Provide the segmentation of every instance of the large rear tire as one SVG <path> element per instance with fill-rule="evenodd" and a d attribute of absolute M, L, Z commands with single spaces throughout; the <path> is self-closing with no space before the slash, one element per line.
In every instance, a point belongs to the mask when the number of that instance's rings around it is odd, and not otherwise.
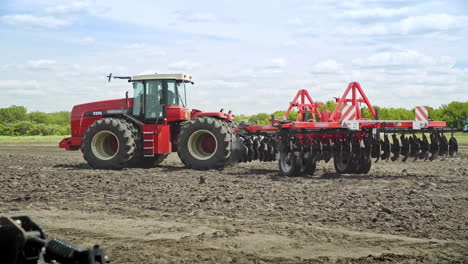
<path fill-rule="evenodd" d="M 125 120 L 114 118 L 104 118 L 94 122 L 86 131 L 83 137 L 81 150 L 84 158 L 92 168 L 99 169 L 120 169 L 126 166 L 133 156 L 135 151 L 135 142 L 134 137 Z"/>
<path fill-rule="evenodd" d="M 227 125 L 224 121 L 210 117 L 199 117 L 185 124 L 181 129 L 178 137 L 177 146 L 177 153 L 184 165 L 190 168 L 198 170 L 217 169 L 221 169 L 230 163 L 233 139 L 233 132 L 231 127 Z"/>

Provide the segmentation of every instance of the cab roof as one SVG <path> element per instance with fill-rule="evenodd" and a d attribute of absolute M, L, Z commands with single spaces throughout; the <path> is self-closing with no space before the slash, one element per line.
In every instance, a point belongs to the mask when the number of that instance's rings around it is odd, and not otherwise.
<path fill-rule="evenodd" d="M 186 74 L 178 73 L 176 74 L 154 74 L 140 75 L 132 76 L 131 79 L 132 81 L 145 80 L 149 80 L 166 79 L 170 79 L 181 80 L 185 82 L 189 82 L 193 83 L 193 81 L 192 76 Z"/>

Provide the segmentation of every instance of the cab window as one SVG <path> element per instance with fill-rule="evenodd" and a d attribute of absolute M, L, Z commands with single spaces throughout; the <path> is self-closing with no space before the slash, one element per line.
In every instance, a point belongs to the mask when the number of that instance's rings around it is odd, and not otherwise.
<path fill-rule="evenodd" d="M 144 103 L 144 83 L 142 82 L 134 82 L 133 87 L 134 85 L 134 95 L 133 114 L 134 116 L 138 116 L 142 114 L 143 111 L 142 111 Z"/>
<path fill-rule="evenodd" d="M 162 81 L 160 80 L 149 80 L 151 81 L 146 81 L 146 103 L 145 114 L 146 118 L 157 118 L 162 117 L 163 113 L 163 107 L 162 109 L 163 99 L 163 94 Z"/>

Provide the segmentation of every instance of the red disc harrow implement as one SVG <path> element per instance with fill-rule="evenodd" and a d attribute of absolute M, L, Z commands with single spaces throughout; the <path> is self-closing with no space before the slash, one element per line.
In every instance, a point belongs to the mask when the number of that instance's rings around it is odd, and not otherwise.
<path fill-rule="evenodd" d="M 282 120 L 271 117 L 271 124 L 265 125 L 248 125 L 242 124 L 236 129 L 238 136 L 235 146 L 236 152 L 235 158 L 240 162 L 249 162 L 254 160 L 265 161 L 279 160 L 280 171 L 286 176 L 295 176 L 314 173 L 317 163 L 321 160 L 328 162 L 333 158 L 334 167 L 338 173 L 368 173 L 371 167 L 372 159 L 379 160 L 405 161 L 409 159 L 418 160 L 428 160 L 432 161 L 438 158 L 445 160 L 447 156 L 455 157 L 458 151 L 458 144 L 453 135 L 454 130 L 445 128 L 447 122 L 428 120 L 428 107 L 421 106 L 415 107 L 415 120 L 380 120 L 378 112 L 372 106 L 358 82 L 351 82 L 340 98 L 336 98 L 336 107 L 332 113 L 327 109 L 319 110 L 324 104 L 313 101 L 307 90 L 300 90 L 291 103 Z M 293 108 L 297 108 L 298 116 L 295 121 L 285 120 Z M 365 105 L 373 118 L 363 118 L 361 104 Z M 443 132 L 453 132 L 449 141 Z"/>

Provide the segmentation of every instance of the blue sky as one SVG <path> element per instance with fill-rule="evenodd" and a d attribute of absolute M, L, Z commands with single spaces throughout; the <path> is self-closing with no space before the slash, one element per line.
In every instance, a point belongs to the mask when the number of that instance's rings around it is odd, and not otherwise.
<path fill-rule="evenodd" d="M 315 101 L 327 101 L 341 95 L 350 81 L 360 82 L 372 103 L 383 106 L 412 108 L 417 105 L 439 106 L 455 100 L 468 101 L 468 1 L 365 0 L 330 1 L 246 1 L 242 0 L 194 1 L 166 1 L 70 0 L 66 1 L 46 0 L 0 0 L 0 108 L 12 105 L 24 105 L 31 111 L 39 110 L 48 112 L 71 109 L 73 105 L 85 102 L 123 97 L 126 90 L 132 89 L 127 82 L 116 80 L 107 84 L 105 76 L 111 72 L 116 75 L 132 75 L 155 72 L 162 73 L 184 72 L 194 76 L 195 85 L 188 88 L 189 107 L 214 112 L 222 108 L 241 114 L 285 110 L 298 89 L 308 89 Z"/>

